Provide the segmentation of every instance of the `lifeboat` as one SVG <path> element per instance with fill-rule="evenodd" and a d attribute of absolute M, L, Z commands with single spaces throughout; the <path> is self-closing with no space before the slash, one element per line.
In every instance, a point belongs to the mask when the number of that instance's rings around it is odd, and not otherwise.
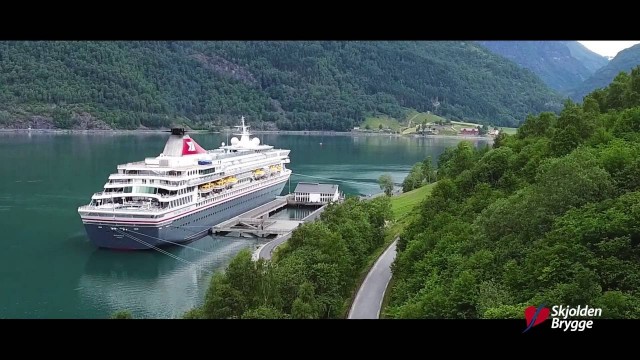
<path fill-rule="evenodd" d="M 236 177 L 235 177 L 232 176 L 225 179 L 225 184 L 230 187 L 236 184 L 238 181 Z"/>
<path fill-rule="evenodd" d="M 207 183 L 202 185 L 199 187 L 199 192 L 202 193 L 207 193 L 212 191 L 213 189 L 213 184 L 211 183 Z"/>
<path fill-rule="evenodd" d="M 223 179 L 221 179 L 213 183 L 213 190 L 219 190 L 217 191 L 224 189 L 225 185 L 225 180 Z"/>
<path fill-rule="evenodd" d="M 263 169 L 257 169 L 253 171 L 254 176 L 256 179 L 264 177 L 266 173 L 265 172 Z"/>

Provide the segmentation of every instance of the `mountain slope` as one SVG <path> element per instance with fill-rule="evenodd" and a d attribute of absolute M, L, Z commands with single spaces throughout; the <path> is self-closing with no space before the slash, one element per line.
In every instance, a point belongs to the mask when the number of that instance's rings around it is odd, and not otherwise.
<path fill-rule="evenodd" d="M 576 41 L 480 41 L 479 43 L 498 55 L 504 56 L 521 66 L 532 71 L 542 79 L 548 86 L 561 92 L 565 92 L 577 86 L 589 77 L 598 69 L 606 65 L 608 60 L 604 57 L 592 52 Z"/>
<path fill-rule="evenodd" d="M 346 130 L 359 123 L 369 114 L 383 114 L 400 118 L 410 107 L 421 111 L 432 110 L 431 100 L 437 97 L 441 104 L 438 114 L 450 117 L 490 121 L 498 125 L 513 125 L 523 120 L 529 113 L 558 109 L 559 98 L 531 73 L 473 43 L 467 42 L 258 42 L 0 42 L 0 127 L 54 126 L 63 128 L 110 127 L 128 128 L 168 126 L 177 122 L 195 124 L 236 122 L 239 115 L 246 115 L 251 122 L 262 121 L 282 129 L 325 129 Z"/>
<path fill-rule="evenodd" d="M 634 67 L 640 64 L 640 44 L 638 44 L 621 51 L 604 67 L 599 70 L 581 84 L 571 91 L 571 97 L 577 101 L 581 101 L 584 96 L 596 89 L 603 88 L 610 84 L 617 75 L 621 72 L 629 72 Z"/>
<path fill-rule="evenodd" d="M 581 105 L 568 101 L 560 115 L 546 113 L 529 117 L 514 135 L 499 134 L 491 149 L 478 149 L 466 141 L 446 149 L 438 159 L 438 181 L 430 190 L 429 196 L 416 206 L 397 243 L 397 253 L 393 267 L 393 281 L 387 290 L 389 302 L 383 314 L 385 318 L 432 319 L 467 318 L 522 319 L 524 311 L 533 304 L 560 304 L 573 307 L 588 305 L 602 310 L 602 318 L 639 319 L 640 315 L 640 225 L 640 66 L 617 78 L 612 84 L 589 95 Z"/>
<path fill-rule="evenodd" d="M 568 48 L 572 56 L 579 61 L 592 74 L 609 63 L 609 59 L 590 50 L 583 45 L 577 41 L 562 41 Z"/>

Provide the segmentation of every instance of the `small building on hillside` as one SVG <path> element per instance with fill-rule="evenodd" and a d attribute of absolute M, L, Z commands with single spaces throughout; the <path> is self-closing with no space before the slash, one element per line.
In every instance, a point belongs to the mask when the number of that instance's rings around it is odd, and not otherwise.
<path fill-rule="evenodd" d="M 332 184 L 311 183 L 305 182 L 299 182 L 296 187 L 294 193 L 294 200 L 299 203 L 320 204 L 324 204 L 335 201 L 339 201 L 340 195 L 338 188 L 338 185 Z"/>
<path fill-rule="evenodd" d="M 433 127 L 430 126 L 425 129 L 424 127 L 421 131 L 422 134 L 427 135 L 436 135 L 439 133 L 438 130 L 434 127 Z"/>
<path fill-rule="evenodd" d="M 494 129 L 489 131 L 488 134 L 488 135 L 493 136 L 495 137 L 499 135 L 500 131 L 499 129 L 495 128 Z"/>
<path fill-rule="evenodd" d="M 476 128 L 462 128 L 460 132 L 461 135 L 477 135 L 479 134 L 479 130 Z"/>

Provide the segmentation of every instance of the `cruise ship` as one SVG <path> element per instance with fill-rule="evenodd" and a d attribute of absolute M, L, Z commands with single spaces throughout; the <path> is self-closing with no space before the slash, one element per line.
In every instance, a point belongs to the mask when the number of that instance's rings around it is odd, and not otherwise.
<path fill-rule="evenodd" d="M 118 165 L 117 172 L 110 175 L 102 191 L 93 194 L 90 204 L 77 208 L 89 238 L 97 246 L 103 248 L 135 250 L 150 249 L 192 241 L 207 235 L 212 226 L 248 211 L 275 199 L 282 191 L 291 174 L 291 170 L 285 167 L 290 161 L 289 150 L 261 144 L 258 137 L 252 138 L 242 116 L 241 132 L 232 138 L 229 144 L 222 143 L 217 150 L 205 150 L 186 134 L 184 129 L 173 128 L 161 155 L 137 162 Z"/>

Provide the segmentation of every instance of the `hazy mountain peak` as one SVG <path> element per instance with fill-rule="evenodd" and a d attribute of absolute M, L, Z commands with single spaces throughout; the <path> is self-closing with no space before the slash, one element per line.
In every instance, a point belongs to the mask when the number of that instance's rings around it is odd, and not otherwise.
<path fill-rule="evenodd" d="M 591 51 L 577 41 L 480 41 L 479 43 L 495 53 L 503 56 L 523 67 L 532 71 L 537 75 L 550 87 L 561 92 L 566 93 L 587 79 L 599 69 L 607 64 L 608 60 L 604 57 Z"/>

